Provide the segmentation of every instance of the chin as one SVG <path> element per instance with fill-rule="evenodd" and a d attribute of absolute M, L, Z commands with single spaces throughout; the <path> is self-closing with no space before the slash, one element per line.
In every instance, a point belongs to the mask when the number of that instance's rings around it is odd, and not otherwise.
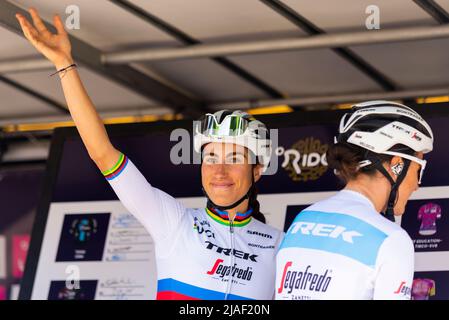
<path fill-rule="evenodd" d="M 230 205 L 236 201 L 231 201 L 228 199 L 224 199 L 221 197 L 210 197 L 213 203 L 219 206 L 226 206 Z"/>

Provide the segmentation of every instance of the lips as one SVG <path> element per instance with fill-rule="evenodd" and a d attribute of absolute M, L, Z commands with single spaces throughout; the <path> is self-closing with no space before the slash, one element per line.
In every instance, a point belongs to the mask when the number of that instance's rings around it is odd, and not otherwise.
<path fill-rule="evenodd" d="M 210 183 L 211 187 L 212 187 L 216 189 L 226 189 L 231 188 L 234 184 L 230 182 L 212 182 Z"/>

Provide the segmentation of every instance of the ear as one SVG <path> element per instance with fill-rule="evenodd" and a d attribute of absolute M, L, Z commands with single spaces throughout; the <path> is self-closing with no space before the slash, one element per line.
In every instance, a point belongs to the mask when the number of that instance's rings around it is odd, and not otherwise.
<path fill-rule="evenodd" d="M 401 173 L 403 171 L 404 163 L 402 158 L 398 156 L 394 156 L 391 160 L 389 164 L 387 164 L 386 169 L 389 173 L 393 180 L 396 180 L 397 178 Z"/>
<path fill-rule="evenodd" d="M 258 165 L 253 166 L 253 170 L 254 182 L 257 182 L 261 177 L 263 169 L 263 166 L 259 164 L 256 164 Z"/>

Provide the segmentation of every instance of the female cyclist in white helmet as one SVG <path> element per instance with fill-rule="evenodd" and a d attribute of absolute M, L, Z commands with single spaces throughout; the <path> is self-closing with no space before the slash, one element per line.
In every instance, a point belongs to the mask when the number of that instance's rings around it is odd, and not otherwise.
<path fill-rule="evenodd" d="M 274 293 L 275 265 L 274 261 L 283 233 L 265 224 L 256 197 L 255 184 L 268 164 L 271 147 L 266 127 L 246 113 L 238 111 L 233 112 L 221 111 L 214 114 L 207 114 L 195 127 L 195 149 L 202 154 L 202 187 L 209 200 L 207 208 L 190 210 L 169 195 L 149 184 L 146 179 L 126 156 L 114 148 L 110 141 L 103 124 L 82 84 L 70 53 L 70 42 L 60 17 L 55 16 L 54 23 L 58 34 L 53 34 L 47 30 L 36 10 L 30 9 L 34 26 L 29 23 L 26 18 L 18 14 L 17 18 L 26 37 L 36 49 L 53 62 L 59 74 L 69 110 L 90 156 L 105 176 L 123 204 L 146 228 L 154 240 L 158 275 L 157 299 L 273 299 Z"/>
<path fill-rule="evenodd" d="M 433 134 L 431 129 L 418 113 L 404 105 L 387 101 L 368 101 L 353 106 L 351 111 L 342 117 L 336 142 L 327 152 L 328 164 L 346 184 L 345 188 L 332 197 L 314 204 L 299 213 L 287 233 L 277 256 L 276 299 L 410 299 L 414 268 L 414 246 L 408 234 L 394 222 L 394 215 L 403 215 L 408 198 L 419 187 L 426 162 L 422 156 L 433 149 Z"/>

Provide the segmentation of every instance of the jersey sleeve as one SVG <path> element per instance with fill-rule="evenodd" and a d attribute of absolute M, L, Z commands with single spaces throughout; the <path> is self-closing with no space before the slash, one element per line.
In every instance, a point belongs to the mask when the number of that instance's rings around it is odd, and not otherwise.
<path fill-rule="evenodd" d="M 175 238 L 174 234 L 186 209 L 176 200 L 165 192 L 153 187 L 131 161 L 125 155 L 121 154 L 119 160 L 115 166 L 109 170 L 102 172 L 123 205 L 148 231 L 156 245 L 163 243 L 168 244 L 169 240 Z"/>
<path fill-rule="evenodd" d="M 386 238 L 380 248 L 378 258 L 376 264 L 377 274 L 375 279 L 373 300 L 407 300 L 411 299 L 411 290 L 413 281 L 414 269 L 414 248 L 412 240 L 404 230 L 398 230 Z"/>
<path fill-rule="evenodd" d="M 280 230 L 278 238 L 275 244 L 276 256 L 279 251 L 280 249 L 280 247 L 285 237 L 285 232 Z M 272 299 L 270 300 L 275 300 L 276 298 L 276 277 L 274 278 L 275 282 L 274 289 Z"/>
<path fill-rule="evenodd" d="M 279 251 L 281 245 L 285 237 L 285 233 L 284 231 L 280 231 L 279 234 L 278 240 L 276 242 L 276 246 L 275 244 L 276 251 Z"/>

